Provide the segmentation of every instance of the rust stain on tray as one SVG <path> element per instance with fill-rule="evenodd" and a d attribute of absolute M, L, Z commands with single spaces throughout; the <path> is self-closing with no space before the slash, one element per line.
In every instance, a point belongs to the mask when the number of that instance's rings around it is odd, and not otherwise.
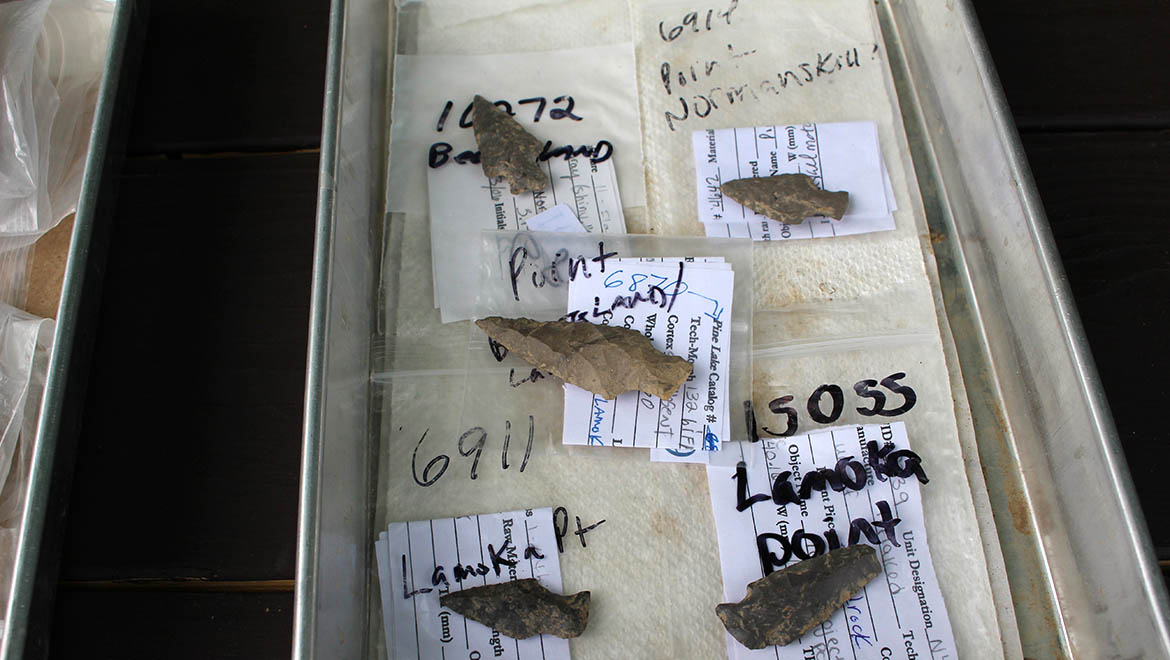
<path fill-rule="evenodd" d="M 1011 489 L 1015 492 L 1008 493 L 1008 500 L 1009 510 L 1012 520 L 1013 528 L 1019 533 L 1025 535 L 1029 535 L 1032 531 L 1028 525 L 1028 508 L 1021 492 Z"/>

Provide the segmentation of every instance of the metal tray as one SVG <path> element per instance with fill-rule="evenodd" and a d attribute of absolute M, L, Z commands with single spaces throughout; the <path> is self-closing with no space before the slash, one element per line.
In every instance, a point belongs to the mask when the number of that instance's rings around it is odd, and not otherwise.
<path fill-rule="evenodd" d="M 967 0 L 877 0 L 877 10 L 928 218 L 946 311 L 962 371 L 1025 657 L 1037 658 L 1170 658 L 1167 598 L 1108 409 L 1028 167 L 976 19 Z M 377 420 L 370 396 L 368 339 L 376 330 L 389 81 L 386 31 L 394 26 L 385 0 L 333 0 L 323 135 L 307 392 L 298 555 L 294 658 L 363 657 L 377 594 L 370 583 L 376 452 L 368 441 Z"/>
<path fill-rule="evenodd" d="M 133 96 L 133 85 L 145 21 L 141 5 L 133 0 L 118 0 L 111 26 L 104 73 L 98 97 L 60 299 L 52 354 L 50 359 L 20 532 L 8 608 L 3 621 L 3 637 L 0 658 L 9 659 L 46 657 L 66 507 L 92 350 L 112 219 L 115 178 L 120 171 L 126 142 L 125 134 Z"/>

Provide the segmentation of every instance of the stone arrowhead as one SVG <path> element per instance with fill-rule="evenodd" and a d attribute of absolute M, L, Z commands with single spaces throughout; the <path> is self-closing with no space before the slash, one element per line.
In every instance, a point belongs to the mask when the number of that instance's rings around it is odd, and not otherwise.
<path fill-rule="evenodd" d="M 620 327 L 598 325 L 586 322 L 553 321 L 542 322 L 524 318 L 511 319 L 495 316 L 477 320 L 476 324 L 492 339 L 539 369 L 549 372 L 561 379 L 610 400 L 627 391 L 640 390 L 668 400 L 692 373 L 692 365 L 681 357 L 667 355 L 655 349 L 650 339 L 637 331 Z"/>
<path fill-rule="evenodd" d="M 492 178 L 502 177 L 509 183 L 512 194 L 519 194 L 544 190 L 549 182 L 547 175 L 538 162 L 544 143 L 524 130 L 513 118 L 480 95 L 475 95 L 473 102 L 473 126 L 475 138 L 480 150 L 481 165 L 486 176 Z"/>
<path fill-rule="evenodd" d="M 564 639 L 580 636 L 588 625 L 590 592 L 584 591 L 568 596 L 555 594 L 544 588 L 535 578 L 518 580 L 470 588 L 448 593 L 440 597 L 440 605 L 503 634 L 518 639 L 524 639 L 541 634 L 550 634 Z"/>
<path fill-rule="evenodd" d="M 819 189 L 809 176 L 802 174 L 784 174 L 775 176 L 734 180 L 721 184 L 721 191 L 733 200 L 750 209 L 773 220 L 788 224 L 800 224 L 806 217 L 822 216 L 840 220 L 848 207 L 849 192 L 832 192 Z"/>
<path fill-rule="evenodd" d="M 716 612 L 730 634 L 748 649 L 760 649 L 768 646 L 789 644 L 817 625 L 827 620 L 858 591 L 881 572 L 881 565 L 873 546 L 859 544 L 840 548 L 827 553 L 786 567 L 748 585 L 746 597 L 738 603 L 717 604 Z"/>

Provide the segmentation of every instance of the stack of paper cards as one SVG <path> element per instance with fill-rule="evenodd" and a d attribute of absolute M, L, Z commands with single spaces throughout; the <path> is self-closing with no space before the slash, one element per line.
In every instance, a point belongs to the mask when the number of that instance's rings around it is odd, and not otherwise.
<path fill-rule="evenodd" d="M 606 273 L 570 281 L 568 292 L 570 318 L 634 329 L 647 335 L 659 351 L 686 358 L 693 366 L 692 375 L 668 401 L 640 391 L 627 392 L 610 401 L 576 386 L 565 384 L 563 444 L 670 449 L 680 452 L 718 450 L 722 440 L 729 437 L 730 426 L 728 389 L 730 326 L 734 273 L 721 258 L 616 259 Z"/>
<path fill-rule="evenodd" d="M 565 203 L 560 203 L 545 211 L 527 219 L 527 226 L 530 231 L 579 233 L 587 233 L 586 229 L 574 212 Z"/>
<path fill-rule="evenodd" d="M 826 621 L 787 646 L 750 651 L 727 634 L 728 655 L 732 659 L 800 660 L 811 657 L 858 658 L 896 657 L 940 658 L 955 657 L 955 642 L 928 548 L 918 475 L 896 476 L 910 464 L 902 451 L 910 448 L 904 423 L 840 427 L 799 436 L 736 445 L 745 464 L 739 468 L 708 467 L 708 481 L 718 539 L 725 603 L 743 600 L 748 585 L 773 571 L 820 554 L 833 547 L 864 543 L 875 546 L 884 570 Z M 884 475 L 873 463 L 894 462 Z M 805 489 L 804 481 L 812 478 L 817 487 Z M 925 479 L 930 466 L 919 466 Z"/>
<path fill-rule="evenodd" d="M 421 521 L 391 523 L 375 543 L 383 610 L 383 622 L 390 659 L 445 658 L 569 659 L 569 641 L 545 634 L 518 641 L 440 606 L 440 595 L 472 587 L 534 577 L 552 592 L 564 592 L 551 507 L 539 509 Z"/>
<path fill-rule="evenodd" d="M 840 123 L 763 126 L 759 127 L 694 131 L 693 136 L 699 220 L 703 223 L 707 236 L 751 238 L 762 242 L 847 235 L 895 229 L 892 213 L 896 208 L 892 189 L 881 154 L 875 122 Z M 755 213 L 723 195 L 719 187 L 727 181 L 796 173 L 808 175 L 823 190 L 849 192 L 849 204 L 844 217 L 838 220 L 816 217 L 797 224 L 784 224 Z"/>
<path fill-rule="evenodd" d="M 565 230 L 539 225 L 557 219 L 539 218 L 537 228 L 528 224 L 535 218 L 563 204 L 579 226 L 591 233 L 626 233 L 613 158 L 594 163 L 590 157 L 582 155 L 568 158 L 558 157 L 544 161 L 543 166 L 549 174 L 551 185 L 543 191 L 512 195 L 506 182 L 486 178 L 479 164 L 450 161 L 439 167 L 428 168 L 428 187 L 430 203 L 432 262 L 435 286 L 435 306 L 441 310 L 443 323 L 467 319 L 467 315 L 456 310 L 468 307 L 451 304 L 466 295 L 468 283 L 477 281 L 478 234 L 483 230 Z M 563 212 L 558 212 L 560 221 L 556 226 L 563 226 Z"/>

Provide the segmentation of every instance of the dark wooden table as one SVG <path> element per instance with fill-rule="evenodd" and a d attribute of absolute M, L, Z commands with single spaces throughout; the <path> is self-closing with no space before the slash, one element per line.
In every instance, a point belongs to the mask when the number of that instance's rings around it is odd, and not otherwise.
<path fill-rule="evenodd" d="M 119 201 L 70 507 L 53 625 L 52 656 L 66 658 L 282 658 L 290 654 L 302 408 L 315 199 L 328 15 L 327 0 L 216 1 L 153 4 L 136 96 L 129 160 L 120 179 Z M 1112 408 L 1159 558 L 1170 561 L 1170 483 L 1158 475 L 1170 457 L 1170 437 L 1158 411 L 1170 395 L 1165 337 L 1170 324 L 1167 290 L 1170 286 L 1170 70 L 1161 64 L 1170 18 L 1165 2 L 1073 0 L 980 0 L 976 5 L 1035 175 Z"/>

